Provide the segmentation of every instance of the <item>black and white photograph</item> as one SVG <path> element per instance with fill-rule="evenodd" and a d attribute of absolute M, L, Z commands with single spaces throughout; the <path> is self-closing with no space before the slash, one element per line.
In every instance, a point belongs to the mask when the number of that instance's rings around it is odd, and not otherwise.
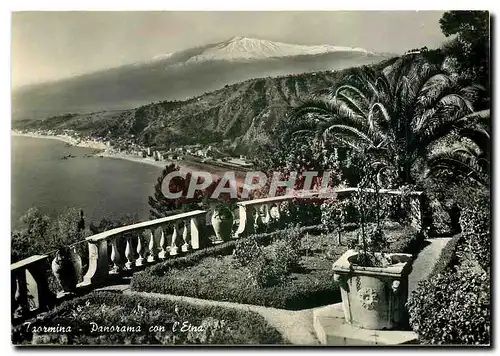
<path fill-rule="evenodd" d="M 215 346 L 401 347 L 492 346 L 491 141 L 491 27 L 493 15 L 489 10 L 334 10 L 200 11 L 149 10 L 145 11 L 10 11 L 10 298 L 11 342 L 16 349 L 37 346 Z"/>

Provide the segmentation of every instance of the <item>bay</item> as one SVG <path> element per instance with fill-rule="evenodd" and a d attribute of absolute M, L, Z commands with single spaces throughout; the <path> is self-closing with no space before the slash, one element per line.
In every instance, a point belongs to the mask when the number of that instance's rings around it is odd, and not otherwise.
<path fill-rule="evenodd" d="M 140 220 L 147 220 L 149 216 L 148 196 L 153 194 L 156 180 L 163 169 L 151 165 L 110 158 L 84 157 L 94 151 L 89 148 L 68 146 L 62 141 L 48 139 L 12 136 L 11 141 L 11 222 L 13 230 L 23 225 L 18 220 L 29 208 L 36 207 L 53 218 L 67 209 L 73 207 L 83 209 L 87 222 L 98 222 L 103 218 L 115 219 L 128 214 L 136 214 Z M 60 159 L 69 154 L 75 158 Z"/>

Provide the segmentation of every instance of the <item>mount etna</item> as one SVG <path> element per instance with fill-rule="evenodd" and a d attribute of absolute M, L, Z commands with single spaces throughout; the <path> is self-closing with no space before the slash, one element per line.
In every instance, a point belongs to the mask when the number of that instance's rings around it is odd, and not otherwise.
<path fill-rule="evenodd" d="M 364 49 L 326 45 L 309 46 L 283 43 L 245 37 L 234 37 L 222 42 L 189 49 L 173 53 L 161 54 L 147 61 L 109 69 L 56 81 L 17 88 L 12 92 L 12 107 L 13 119 L 39 119 L 69 113 L 84 113 L 107 110 L 120 110 L 132 108 L 158 101 L 173 100 L 185 100 L 233 84 L 255 78 L 275 77 L 284 75 L 336 70 L 378 62 L 390 56 L 371 52 Z"/>

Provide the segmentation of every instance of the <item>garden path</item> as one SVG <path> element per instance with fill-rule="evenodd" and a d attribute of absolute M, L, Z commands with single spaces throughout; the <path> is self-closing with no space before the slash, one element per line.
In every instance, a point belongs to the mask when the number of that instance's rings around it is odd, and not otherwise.
<path fill-rule="evenodd" d="M 408 296 L 417 286 L 419 281 L 427 279 L 429 275 L 432 271 L 443 249 L 450 241 L 451 237 L 435 238 L 427 240 L 428 244 L 421 250 L 417 257 L 413 262 L 412 271 L 409 276 L 409 287 Z"/>

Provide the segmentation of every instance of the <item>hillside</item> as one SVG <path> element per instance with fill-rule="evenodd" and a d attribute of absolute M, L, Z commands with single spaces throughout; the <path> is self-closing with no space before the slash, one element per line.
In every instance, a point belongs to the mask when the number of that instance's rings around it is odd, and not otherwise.
<path fill-rule="evenodd" d="M 87 135 L 103 137 L 110 139 L 132 137 L 139 143 L 150 146 L 165 147 L 173 147 L 184 144 L 213 143 L 228 139 L 233 147 L 238 147 L 242 152 L 252 151 L 258 147 L 257 143 L 266 141 L 270 131 L 292 106 L 307 98 L 314 91 L 335 85 L 350 69 L 340 71 L 327 71 L 271 78 L 252 79 L 237 84 L 227 85 L 221 89 L 183 101 L 165 101 L 153 103 L 133 109 L 113 111 L 103 111 L 85 114 L 69 114 L 41 120 L 22 120 L 13 122 L 13 129 L 50 129 L 55 130 L 72 129 Z M 385 66 L 386 61 L 376 66 Z"/>
<path fill-rule="evenodd" d="M 13 119 L 37 119 L 64 114 L 69 112 L 82 113 L 106 110 L 123 110 L 162 100 L 183 100 L 204 94 L 225 86 L 260 77 L 271 77 L 328 70 L 340 70 L 349 67 L 375 63 L 389 57 L 385 54 L 374 54 L 363 49 L 325 45 L 310 46 L 291 44 L 241 37 L 235 37 L 223 42 L 156 56 L 150 60 L 57 81 L 20 88 L 13 91 L 12 100 Z"/>

